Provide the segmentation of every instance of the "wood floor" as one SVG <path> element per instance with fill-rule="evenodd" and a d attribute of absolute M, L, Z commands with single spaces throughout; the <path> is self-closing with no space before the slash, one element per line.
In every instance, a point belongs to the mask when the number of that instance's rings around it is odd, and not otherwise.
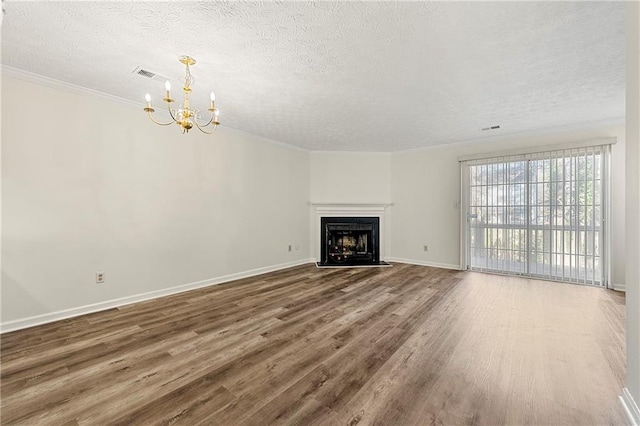
<path fill-rule="evenodd" d="M 399 264 L 391 268 L 321 269 L 308 265 L 2 335 L 1 348 L 1 424 L 49 425 L 94 424 L 272 425 L 422 425 L 481 424 L 485 425 L 556 424 L 589 425 L 626 424 L 617 397 L 624 382 L 624 295 L 596 288 Z"/>

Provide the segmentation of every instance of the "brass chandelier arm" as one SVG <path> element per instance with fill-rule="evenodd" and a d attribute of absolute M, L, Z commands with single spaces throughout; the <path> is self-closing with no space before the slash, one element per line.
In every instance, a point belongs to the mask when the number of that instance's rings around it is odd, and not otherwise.
<path fill-rule="evenodd" d="M 210 124 L 214 123 L 214 117 L 212 117 L 210 121 L 207 124 L 203 125 L 199 124 L 195 119 L 194 122 L 197 128 L 202 132 L 206 134 L 210 134 L 214 133 L 217 128 L 218 124 L 217 123 L 213 124 L 213 128 L 210 132 L 205 130 Z"/>
<path fill-rule="evenodd" d="M 206 127 L 210 125 L 210 124 L 214 122 L 214 118 L 213 113 L 210 120 L 205 124 L 198 123 L 197 117 L 197 113 L 195 117 L 194 115 L 194 123 L 199 127 Z"/>
<path fill-rule="evenodd" d="M 213 109 L 208 109 L 211 113 L 211 117 L 209 121 L 205 124 L 203 124 L 199 123 L 197 119 L 197 115 L 199 115 L 199 111 L 196 111 L 193 122 L 200 131 L 206 134 L 211 134 L 215 132 L 219 123 L 215 121 L 216 117 L 214 113 L 213 114 Z M 209 132 L 205 130 L 208 126 L 212 124 L 213 122 L 213 130 Z"/>
<path fill-rule="evenodd" d="M 156 121 L 152 115 L 152 112 L 154 111 L 148 110 L 147 111 L 149 117 L 154 123 L 163 126 L 167 126 L 172 124 L 176 121 L 174 121 L 167 123 L 163 123 Z"/>
<path fill-rule="evenodd" d="M 171 102 L 173 101 L 167 101 L 167 109 L 174 123 L 178 121 L 175 116 L 173 111 L 171 108 Z"/>

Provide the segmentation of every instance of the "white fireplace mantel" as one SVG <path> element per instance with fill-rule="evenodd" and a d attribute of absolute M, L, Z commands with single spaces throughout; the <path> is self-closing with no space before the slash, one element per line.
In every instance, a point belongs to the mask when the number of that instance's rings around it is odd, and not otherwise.
<path fill-rule="evenodd" d="M 311 206 L 315 208 L 315 229 L 313 234 L 313 238 L 315 250 L 315 257 L 316 261 L 320 261 L 321 251 L 320 242 L 321 217 L 379 217 L 380 260 L 385 260 L 387 251 L 387 228 L 385 224 L 385 217 L 386 209 L 394 204 L 390 203 L 322 203 L 310 202 Z"/>
<path fill-rule="evenodd" d="M 385 207 L 392 206 L 394 203 L 338 203 L 316 202 L 309 202 L 313 206 L 325 206 L 348 207 Z"/>

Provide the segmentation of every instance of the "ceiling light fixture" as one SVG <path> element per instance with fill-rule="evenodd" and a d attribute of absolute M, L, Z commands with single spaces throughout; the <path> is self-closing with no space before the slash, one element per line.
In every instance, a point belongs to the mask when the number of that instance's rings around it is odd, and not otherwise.
<path fill-rule="evenodd" d="M 170 92 L 171 86 L 169 80 L 165 81 L 166 97 L 162 99 L 167 103 L 168 111 L 173 121 L 166 123 L 157 122 L 151 114 L 155 111 L 151 104 L 151 97 L 148 92 L 145 97 L 147 103 L 144 109 L 148 114 L 151 120 L 158 125 L 166 126 L 175 123 L 181 127 L 184 133 L 188 133 L 191 128 L 195 125 L 201 132 L 208 134 L 212 134 L 220 123 L 218 122 L 219 111 L 215 104 L 215 95 L 213 91 L 210 94 L 210 106 L 207 110 L 211 113 L 211 117 L 205 125 L 197 121 L 201 118 L 200 109 L 191 109 L 190 104 L 189 96 L 192 90 L 191 87 L 194 83 L 194 79 L 190 72 L 190 67 L 197 62 L 194 58 L 185 55 L 179 57 L 179 61 L 186 66 L 186 71 L 183 88 L 184 98 L 183 104 L 176 109 L 171 107 L 172 100 Z"/>

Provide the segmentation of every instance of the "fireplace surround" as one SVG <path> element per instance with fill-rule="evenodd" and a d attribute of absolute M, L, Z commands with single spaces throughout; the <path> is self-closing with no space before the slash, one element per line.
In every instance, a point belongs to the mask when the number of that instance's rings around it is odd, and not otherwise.
<path fill-rule="evenodd" d="M 392 266 L 385 261 L 385 253 L 388 252 L 385 220 L 386 210 L 393 204 L 385 203 L 349 203 L 311 202 L 315 226 L 312 229 L 311 239 L 315 259 L 317 267 L 355 267 Z M 363 261 L 361 256 L 356 263 L 352 257 L 351 261 L 343 262 L 343 259 L 338 260 L 336 255 L 334 263 L 325 263 L 323 257 L 323 237 L 324 231 L 323 220 L 327 223 L 356 219 L 372 220 L 378 224 L 376 235 L 376 257 L 371 256 L 371 261 Z M 342 240 L 342 247 L 346 241 L 347 246 L 354 247 L 353 240 L 348 241 Z M 363 248 L 363 242 L 361 237 L 358 249 Z M 371 239 L 366 243 L 369 250 Z M 354 229 L 356 233 L 364 230 Z"/>

